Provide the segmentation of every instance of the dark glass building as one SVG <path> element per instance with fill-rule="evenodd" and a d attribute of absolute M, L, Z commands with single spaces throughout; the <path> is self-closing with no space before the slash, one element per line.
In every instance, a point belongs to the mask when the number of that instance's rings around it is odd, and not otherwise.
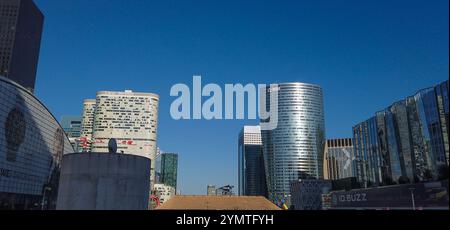
<path fill-rule="evenodd" d="M 41 37 L 43 26 L 44 16 L 32 0 L 0 0 L 0 75 L 8 78 L 16 82 L 32 92 L 34 91 L 35 81 L 41 41 Z"/>
<path fill-rule="evenodd" d="M 262 152 L 261 131 L 259 126 L 245 126 L 240 133 L 238 143 L 239 143 L 238 150 L 238 171 L 239 195 L 244 196 L 263 196 L 267 197 L 267 190 L 265 174 L 263 154 Z"/>
<path fill-rule="evenodd" d="M 360 183 L 366 187 L 384 185 L 401 184 L 444 179 L 448 178 L 448 156 L 449 152 L 448 133 L 448 80 L 436 86 L 421 90 L 414 95 L 393 104 L 385 110 L 379 112 L 372 118 L 353 127 L 354 141 L 354 173 Z"/>
<path fill-rule="evenodd" d="M 177 186 L 177 179 L 178 159 L 178 155 L 174 153 L 162 153 L 161 156 L 161 173 L 160 177 L 161 183 L 172 187 L 176 190 Z"/>

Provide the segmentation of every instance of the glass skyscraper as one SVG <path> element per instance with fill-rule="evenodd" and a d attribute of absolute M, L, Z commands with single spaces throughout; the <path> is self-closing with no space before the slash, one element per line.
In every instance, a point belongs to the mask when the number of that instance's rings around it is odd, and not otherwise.
<path fill-rule="evenodd" d="M 174 153 L 163 153 L 159 156 L 161 156 L 161 183 L 172 187 L 176 190 L 177 188 L 177 181 L 178 161 L 178 155 Z"/>
<path fill-rule="evenodd" d="M 302 179 L 306 179 L 323 178 L 323 158 L 325 143 L 325 129 L 323 99 L 323 93 L 321 87 L 316 85 L 300 83 L 286 83 L 278 84 L 277 88 L 268 87 L 266 97 L 266 111 L 269 111 L 271 100 L 271 93 L 278 92 L 278 124 L 276 128 L 272 130 L 262 130 L 263 153 L 264 159 L 269 198 L 273 201 L 278 201 L 283 200 L 290 204 L 290 183 Z M 262 119 L 262 123 L 267 122 Z"/>
<path fill-rule="evenodd" d="M 436 86 L 421 90 L 414 95 L 393 104 L 384 110 L 379 112 L 372 118 L 353 127 L 354 141 L 354 172 L 360 182 L 365 186 L 372 186 L 409 183 L 441 179 L 449 176 L 443 174 L 448 168 L 448 156 L 449 152 L 448 135 L 448 80 Z"/>
<path fill-rule="evenodd" d="M 244 196 L 267 196 L 267 190 L 262 149 L 261 134 L 261 130 L 259 126 L 245 126 L 240 133 L 238 143 L 238 171 L 239 195 Z"/>

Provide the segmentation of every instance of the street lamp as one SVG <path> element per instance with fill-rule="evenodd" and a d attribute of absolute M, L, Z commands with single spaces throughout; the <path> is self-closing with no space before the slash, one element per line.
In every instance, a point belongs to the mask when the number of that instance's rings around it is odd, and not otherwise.
<path fill-rule="evenodd" d="M 415 206 L 415 202 L 414 193 L 415 188 L 409 188 L 411 194 L 412 204 L 413 210 L 416 210 Z"/>
<path fill-rule="evenodd" d="M 51 191 L 52 190 L 51 187 L 45 186 L 44 188 L 41 204 L 41 210 L 44 210 L 45 199 L 46 193 L 47 191 Z"/>

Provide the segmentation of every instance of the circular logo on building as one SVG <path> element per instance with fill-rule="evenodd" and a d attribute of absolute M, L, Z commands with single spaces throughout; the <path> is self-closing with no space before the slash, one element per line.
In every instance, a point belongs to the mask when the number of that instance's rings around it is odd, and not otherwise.
<path fill-rule="evenodd" d="M 24 114 L 17 108 L 13 108 L 8 114 L 7 118 L 5 122 L 5 135 L 7 146 L 7 161 L 15 162 L 17 157 L 17 152 L 24 141 L 26 132 L 26 122 Z"/>

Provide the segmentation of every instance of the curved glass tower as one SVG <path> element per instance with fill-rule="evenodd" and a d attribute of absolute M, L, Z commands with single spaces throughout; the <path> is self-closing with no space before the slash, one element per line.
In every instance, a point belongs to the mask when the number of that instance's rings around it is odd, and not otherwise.
<path fill-rule="evenodd" d="M 267 87 L 266 98 L 266 112 L 270 107 L 270 93 L 278 92 L 278 124 L 276 129 L 261 131 L 262 136 L 264 160 L 269 197 L 273 201 L 286 201 L 289 205 L 290 201 L 290 183 L 299 179 L 318 178 L 323 178 L 323 159 L 325 140 L 325 134 L 323 100 L 323 93 L 321 87 L 316 85 L 300 83 L 280 83 L 275 91 L 273 87 Z"/>

